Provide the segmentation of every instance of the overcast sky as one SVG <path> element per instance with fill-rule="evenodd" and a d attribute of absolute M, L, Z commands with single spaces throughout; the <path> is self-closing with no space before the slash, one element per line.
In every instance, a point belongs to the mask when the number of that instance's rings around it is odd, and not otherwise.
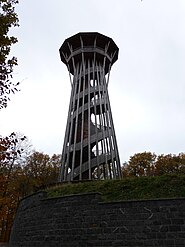
<path fill-rule="evenodd" d="M 65 39 L 79 32 L 99 32 L 112 38 L 119 47 L 119 57 L 117 62 L 113 65 L 110 76 L 109 91 L 111 105 L 121 162 L 128 161 L 130 156 L 139 152 L 150 151 L 159 154 L 177 154 L 185 151 L 185 0 L 81 0 L 54 0 L 50 1 L 42 0 L 20 0 L 17 10 L 20 21 L 20 27 L 13 30 L 13 34 L 18 37 L 19 42 L 12 48 L 12 54 L 17 56 L 19 64 L 14 73 L 14 81 L 21 81 L 20 87 L 21 91 L 12 97 L 8 107 L 0 112 L 0 126 L 1 134 L 6 135 L 14 131 L 18 131 L 28 136 L 36 150 L 50 154 L 62 152 L 63 140 L 65 132 L 71 87 L 67 68 L 60 60 L 59 49 Z"/>

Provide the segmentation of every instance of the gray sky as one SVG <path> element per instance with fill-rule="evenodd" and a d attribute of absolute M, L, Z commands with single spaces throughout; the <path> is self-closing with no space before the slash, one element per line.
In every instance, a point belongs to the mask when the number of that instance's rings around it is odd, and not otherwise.
<path fill-rule="evenodd" d="M 179 0 L 77 0 L 54 0 L 50 1 L 40 0 L 20 0 L 17 10 L 21 26 L 12 32 L 19 39 L 19 43 L 13 46 L 12 54 L 18 57 L 19 65 L 14 73 L 14 81 L 21 81 L 20 92 L 12 97 L 8 108 L 0 111 L 0 128 L 3 136 L 15 131 L 21 132 L 28 136 L 36 150 L 50 154 L 61 153 L 65 131 L 70 93 L 71 88 L 67 69 L 60 59 L 58 50 L 65 39 L 79 32 L 99 32 L 112 38 L 120 49 L 118 61 L 112 67 L 109 86 L 109 92 L 121 162 L 127 161 L 131 155 L 139 152 L 150 151 L 158 154 L 167 153 L 177 154 L 185 151 L 185 34 L 185 0 Z"/>

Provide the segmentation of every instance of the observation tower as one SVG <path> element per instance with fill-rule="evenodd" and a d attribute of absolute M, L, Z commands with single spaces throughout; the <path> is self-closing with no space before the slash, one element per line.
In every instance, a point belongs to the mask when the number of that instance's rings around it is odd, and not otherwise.
<path fill-rule="evenodd" d="M 70 101 L 65 135 L 63 147 L 61 168 L 60 175 L 60 181 L 86 180 L 99 179 L 115 179 L 121 177 L 121 173 L 120 162 L 116 138 L 108 92 L 108 86 L 111 67 L 118 58 L 118 53 L 119 49 L 112 39 L 97 32 L 86 32 L 84 33 L 79 33 L 65 40 L 60 49 L 60 56 L 63 63 L 67 66 L 69 73 L 71 85 L 71 96 Z"/>

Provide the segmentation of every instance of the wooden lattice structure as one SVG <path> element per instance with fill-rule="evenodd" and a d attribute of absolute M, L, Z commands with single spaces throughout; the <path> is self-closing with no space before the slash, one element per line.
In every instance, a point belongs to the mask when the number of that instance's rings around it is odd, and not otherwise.
<path fill-rule="evenodd" d="M 65 63 L 68 69 L 72 88 L 66 129 L 63 147 L 61 171 L 60 176 L 60 181 L 65 181 L 93 179 L 113 179 L 121 177 L 120 161 L 111 110 L 108 91 L 109 76 L 112 64 L 118 59 L 118 53 L 119 49 L 112 39 L 99 33 L 79 33 L 67 39 L 66 39 L 60 49 L 61 60 Z"/>

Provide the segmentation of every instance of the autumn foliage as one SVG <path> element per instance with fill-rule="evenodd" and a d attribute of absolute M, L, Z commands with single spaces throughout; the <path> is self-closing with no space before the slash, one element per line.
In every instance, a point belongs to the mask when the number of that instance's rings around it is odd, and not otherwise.
<path fill-rule="evenodd" d="M 142 153 L 138 153 L 130 157 L 130 158 L 127 164 L 126 162 L 122 168 L 123 175 L 124 177 L 135 176 L 139 177 L 142 176 L 160 176 L 166 174 L 185 174 L 185 153 L 181 153 L 177 155 L 168 154 L 166 155 L 163 154 L 158 156 L 154 153 L 148 152 L 144 152 Z"/>
<path fill-rule="evenodd" d="M 14 57 L 9 57 L 11 49 L 11 46 L 17 42 L 17 38 L 13 36 L 9 36 L 9 32 L 11 27 L 15 27 L 18 26 L 18 17 L 16 13 L 15 14 L 15 9 L 14 5 L 18 3 L 18 0 L 0 0 L 0 109 L 3 108 L 7 107 L 7 105 L 9 98 L 10 93 L 14 93 L 18 90 L 17 87 L 20 83 L 13 83 L 12 78 L 13 70 L 15 65 L 16 67 L 17 63 L 17 58 L 13 56 Z"/>
<path fill-rule="evenodd" d="M 27 138 L 28 137 L 22 136 L 17 137 L 17 133 L 13 133 L 7 137 L 0 137 L 0 242 L 3 241 L 4 242 L 8 241 L 13 220 L 18 203 L 20 199 L 28 195 L 33 192 L 37 191 L 39 187 L 46 186 L 49 184 L 57 182 L 59 172 L 60 160 L 60 155 L 53 155 L 51 158 L 49 155 L 41 153 L 34 151 L 26 157 L 25 152 L 25 147 L 28 147 L 24 144 Z"/>

